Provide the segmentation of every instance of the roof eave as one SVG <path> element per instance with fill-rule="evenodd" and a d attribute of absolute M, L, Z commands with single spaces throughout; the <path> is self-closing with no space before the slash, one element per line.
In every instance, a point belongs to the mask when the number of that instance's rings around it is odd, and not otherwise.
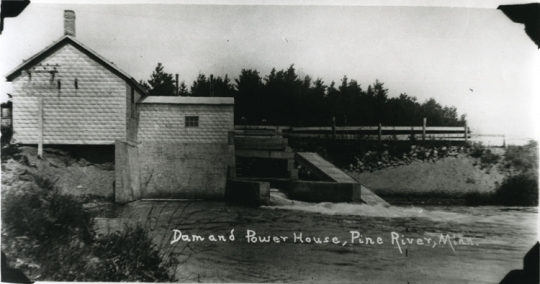
<path fill-rule="evenodd" d="M 6 75 L 5 76 L 8 82 L 11 82 L 14 78 L 18 76 L 18 72 L 19 73 L 23 70 L 25 66 L 29 65 L 31 63 L 41 55 L 68 38 L 68 36 L 64 36 L 59 39 L 55 41 L 31 57 L 25 60 L 22 61 L 24 62 L 11 71 Z"/>
<path fill-rule="evenodd" d="M 159 104 L 196 105 L 234 105 L 234 101 L 235 101 L 233 97 L 188 97 L 166 96 L 148 96 L 139 100 L 138 104 Z"/>
<path fill-rule="evenodd" d="M 80 42 L 74 37 L 65 35 L 53 43 L 23 62 L 23 63 L 10 72 L 5 76 L 8 82 L 10 82 L 19 75 L 25 66 L 29 65 L 38 59 L 42 55 L 51 49 L 65 41 L 70 41 L 95 57 L 104 64 L 111 68 L 121 75 L 125 81 L 129 81 L 131 83 L 142 93 L 147 96 L 147 91 L 142 88 L 135 79 L 112 63 L 97 53 Z"/>

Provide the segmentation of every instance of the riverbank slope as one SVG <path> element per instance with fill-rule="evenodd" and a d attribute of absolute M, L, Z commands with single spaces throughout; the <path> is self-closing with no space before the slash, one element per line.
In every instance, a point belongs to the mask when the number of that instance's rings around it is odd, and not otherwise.
<path fill-rule="evenodd" d="M 499 166 L 493 165 L 483 169 L 476 159 L 465 154 L 461 154 L 454 157 L 447 157 L 432 161 L 413 161 L 409 165 L 387 168 L 371 172 L 345 171 L 350 175 L 377 194 L 391 202 L 407 203 L 415 201 L 419 203 L 439 200 L 434 203 L 451 203 L 463 198 L 467 193 L 476 192 L 493 192 L 508 173 L 501 171 Z"/>

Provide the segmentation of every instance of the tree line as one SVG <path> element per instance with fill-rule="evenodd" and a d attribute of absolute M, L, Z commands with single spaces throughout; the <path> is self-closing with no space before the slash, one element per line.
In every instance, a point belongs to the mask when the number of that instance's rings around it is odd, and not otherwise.
<path fill-rule="evenodd" d="M 235 97 L 235 124 L 303 126 L 330 126 L 334 117 L 337 126 L 373 126 L 379 124 L 391 126 L 417 126 L 422 124 L 423 118 L 427 118 L 429 126 L 464 126 L 466 115 L 459 116 L 455 107 L 443 106 L 431 98 L 422 103 L 418 102 L 416 98 L 403 93 L 396 97 L 388 98 L 388 91 L 378 79 L 364 90 L 356 80 L 344 76 L 339 85 L 332 81 L 328 86 L 320 77 L 314 80 L 309 76 L 299 77 L 293 65 L 278 71 L 273 67 L 269 75 L 262 77 L 256 69 L 242 69 L 239 76 L 233 81 L 226 75 L 224 77 L 200 74 L 188 89 L 184 81 L 178 84 L 178 91 L 173 75 L 165 72 L 162 64 L 158 63 L 149 80 L 139 82 L 151 95 L 160 96 Z"/>

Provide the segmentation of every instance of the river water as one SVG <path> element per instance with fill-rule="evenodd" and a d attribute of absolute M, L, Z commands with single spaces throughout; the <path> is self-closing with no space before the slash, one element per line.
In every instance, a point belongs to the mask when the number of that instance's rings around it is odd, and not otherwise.
<path fill-rule="evenodd" d="M 400 206 L 385 207 L 343 203 L 308 203 L 289 200 L 280 192 L 272 191 L 272 205 L 258 208 L 241 207 L 223 202 L 201 201 L 140 201 L 103 210 L 96 219 L 96 226 L 101 233 L 121 229 L 125 222 L 139 222 L 148 228 L 158 247 L 163 253 L 175 255 L 181 262 L 175 274 L 181 282 L 255 282 L 414 283 L 498 283 L 510 270 L 523 268 L 522 258 L 538 239 L 538 207 L 528 207 Z"/>

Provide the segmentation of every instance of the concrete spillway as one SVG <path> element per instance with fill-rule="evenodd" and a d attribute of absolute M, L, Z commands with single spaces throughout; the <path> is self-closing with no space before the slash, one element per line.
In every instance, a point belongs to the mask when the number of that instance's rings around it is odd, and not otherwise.
<path fill-rule="evenodd" d="M 343 183 L 357 183 L 357 181 L 352 178 L 339 169 L 329 162 L 325 160 L 316 153 L 304 152 L 297 152 L 295 156 L 295 161 L 301 165 L 305 167 L 316 175 L 324 181 Z"/>
<path fill-rule="evenodd" d="M 359 182 L 342 171 L 329 162 L 323 159 L 322 157 L 315 153 L 305 152 L 297 152 L 295 155 L 295 161 L 309 170 L 321 179 L 321 180 L 329 182 L 335 182 L 339 184 L 359 184 Z M 375 205 L 390 206 L 388 203 L 361 184 L 361 192 L 360 196 L 362 201 L 370 205 Z"/>

